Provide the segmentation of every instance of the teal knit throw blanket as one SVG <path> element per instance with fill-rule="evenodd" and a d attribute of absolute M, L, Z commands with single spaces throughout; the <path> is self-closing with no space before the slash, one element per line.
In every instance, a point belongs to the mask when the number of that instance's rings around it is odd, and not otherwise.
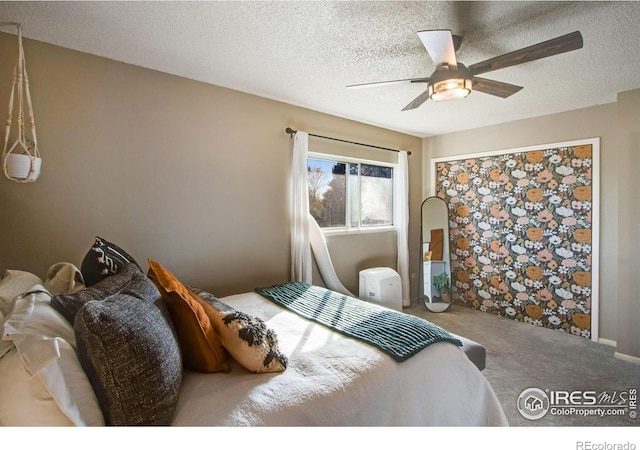
<path fill-rule="evenodd" d="M 392 357 L 396 361 L 401 362 L 406 360 L 431 344 L 438 342 L 449 342 L 462 347 L 461 342 L 442 328 L 428 321 L 415 316 L 395 311 L 320 287 L 298 282 L 291 282 L 263 288 L 256 288 L 256 292 L 277 304 L 301 316 L 330 328 L 349 337 L 355 338 L 374 346 Z"/>

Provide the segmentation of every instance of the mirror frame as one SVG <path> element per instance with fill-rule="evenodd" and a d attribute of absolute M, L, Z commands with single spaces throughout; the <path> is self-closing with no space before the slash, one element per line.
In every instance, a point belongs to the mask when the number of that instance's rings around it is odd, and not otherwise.
<path fill-rule="evenodd" d="M 451 259 L 449 241 L 450 234 L 449 219 L 449 206 L 447 201 L 437 196 L 432 196 L 426 198 L 421 205 L 421 219 L 420 260 L 419 268 L 420 278 L 418 293 L 419 298 L 423 300 L 426 308 L 430 311 L 435 312 L 443 312 L 449 309 L 453 301 L 451 282 Z M 449 301 L 435 301 L 425 294 L 425 285 L 424 274 L 425 270 L 424 249 L 425 239 L 431 237 L 425 233 L 425 216 L 429 214 L 425 214 L 425 210 L 429 203 L 433 203 L 435 201 L 442 202 L 445 210 L 445 215 L 444 219 L 439 219 L 438 224 L 442 223 L 443 235 L 443 252 L 442 261 L 444 261 L 444 270 L 448 275 L 450 280 L 448 293 L 449 297 Z"/>

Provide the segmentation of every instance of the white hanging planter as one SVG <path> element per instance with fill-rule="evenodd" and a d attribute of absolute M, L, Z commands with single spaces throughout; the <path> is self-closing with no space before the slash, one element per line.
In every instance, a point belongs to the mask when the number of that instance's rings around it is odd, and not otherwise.
<path fill-rule="evenodd" d="M 25 154 L 10 153 L 6 155 L 4 164 L 5 166 L 5 173 L 10 179 L 21 180 L 28 182 L 35 181 L 39 176 L 41 170 L 42 160 L 40 157 L 36 157 Z"/>
<path fill-rule="evenodd" d="M 8 115 L 6 126 L 2 159 L 3 170 L 6 177 L 13 181 L 24 183 L 36 181 L 40 175 L 42 163 L 38 147 L 35 124 L 27 74 L 20 24 L 16 24 L 18 31 L 18 60 L 14 69 L 12 86 L 9 101 Z M 13 120 L 14 105 L 17 110 L 17 131 L 13 143 L 9 148 L 9 142 Z M 29 124 L 30 137 L 27 136 L 27 131 L 25 126 Z M 28 119 L 28 124 L 25 116 L 25 109 Z"/>

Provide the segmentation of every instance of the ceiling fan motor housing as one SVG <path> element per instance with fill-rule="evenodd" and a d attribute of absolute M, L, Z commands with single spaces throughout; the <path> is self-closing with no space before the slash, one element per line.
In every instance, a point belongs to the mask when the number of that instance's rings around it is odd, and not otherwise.
<path fill-rule="evenodd" d="M 450 65 L 444 62 L 434 71 L 429 80 L 428 89 L 430 98 L 435 101 L 442 101 L 458 99 L 466 97 L 471 93 L 473 84 L 473 76 L 470 70 L 464 64 Z"/>

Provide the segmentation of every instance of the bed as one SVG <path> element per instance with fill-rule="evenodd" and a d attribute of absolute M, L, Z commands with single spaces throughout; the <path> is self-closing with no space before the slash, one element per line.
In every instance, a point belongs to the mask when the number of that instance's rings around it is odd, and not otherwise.
<path fill-rule="evenodd" d="M 486 378 L 465 353 L 454 335 L 433 342 L 407 354 L 398 356 L 273 301 L 258 290 L 216 299 L 213 294 L 172 281 L 177 288 L 168 288 L 162 277 L 173 275 L 158 264 L 162 273 L 153 272 L 155 262 L 150 260 L 149 273 L 143 273 L 136 262 L 90 286 L 85 286 L 81 271 L 68 263 L 61 263 L 44 277 L 16 270 L 6 271 L 0 283 L 0 318 L 3 322 L 3 339 L 0 348 L 0 426 L 65 426 L 139 425 L 204 426 L 508 426 L 503 410 Z M 197 345 L 184 340 L 170 297 L 183 293 L 208 306 L 227 328 L 221 331 L 212 315 L 210 323 L 223 343 L 217 348 L 219 359 L 207 362 L 208 369 L 187 362 Z M 266 338 L 250 347 L 239 337 L 243 332 L 231 326 L 240 317 Z M 373 304 L 384 314 L 387 309 Z"/>
<path fill-rule="evenodd" d="M 400 364 L 375 348 L 344 336 L 275 305 L 256 293 L 246 293 L 224 298 L 225 303 L 263 318 L 278 334 L 282 349 L 289 356 L 289 367 L 281 375 L 258 379 L 234 367 L 217 385 L 218 392 L 204 397 L 209 375 L 191 372 L 185 374 L 174 425 L 211 424 L 229 425 L 384 426 L 468 426 L 507 425 L 501 407 L 486 379 L 457 346 L 445 342 L 433 344 Z M 208 408 L 212 402 L 217 402 L 219 392 L 225 400 L 222 408 Z"/>

